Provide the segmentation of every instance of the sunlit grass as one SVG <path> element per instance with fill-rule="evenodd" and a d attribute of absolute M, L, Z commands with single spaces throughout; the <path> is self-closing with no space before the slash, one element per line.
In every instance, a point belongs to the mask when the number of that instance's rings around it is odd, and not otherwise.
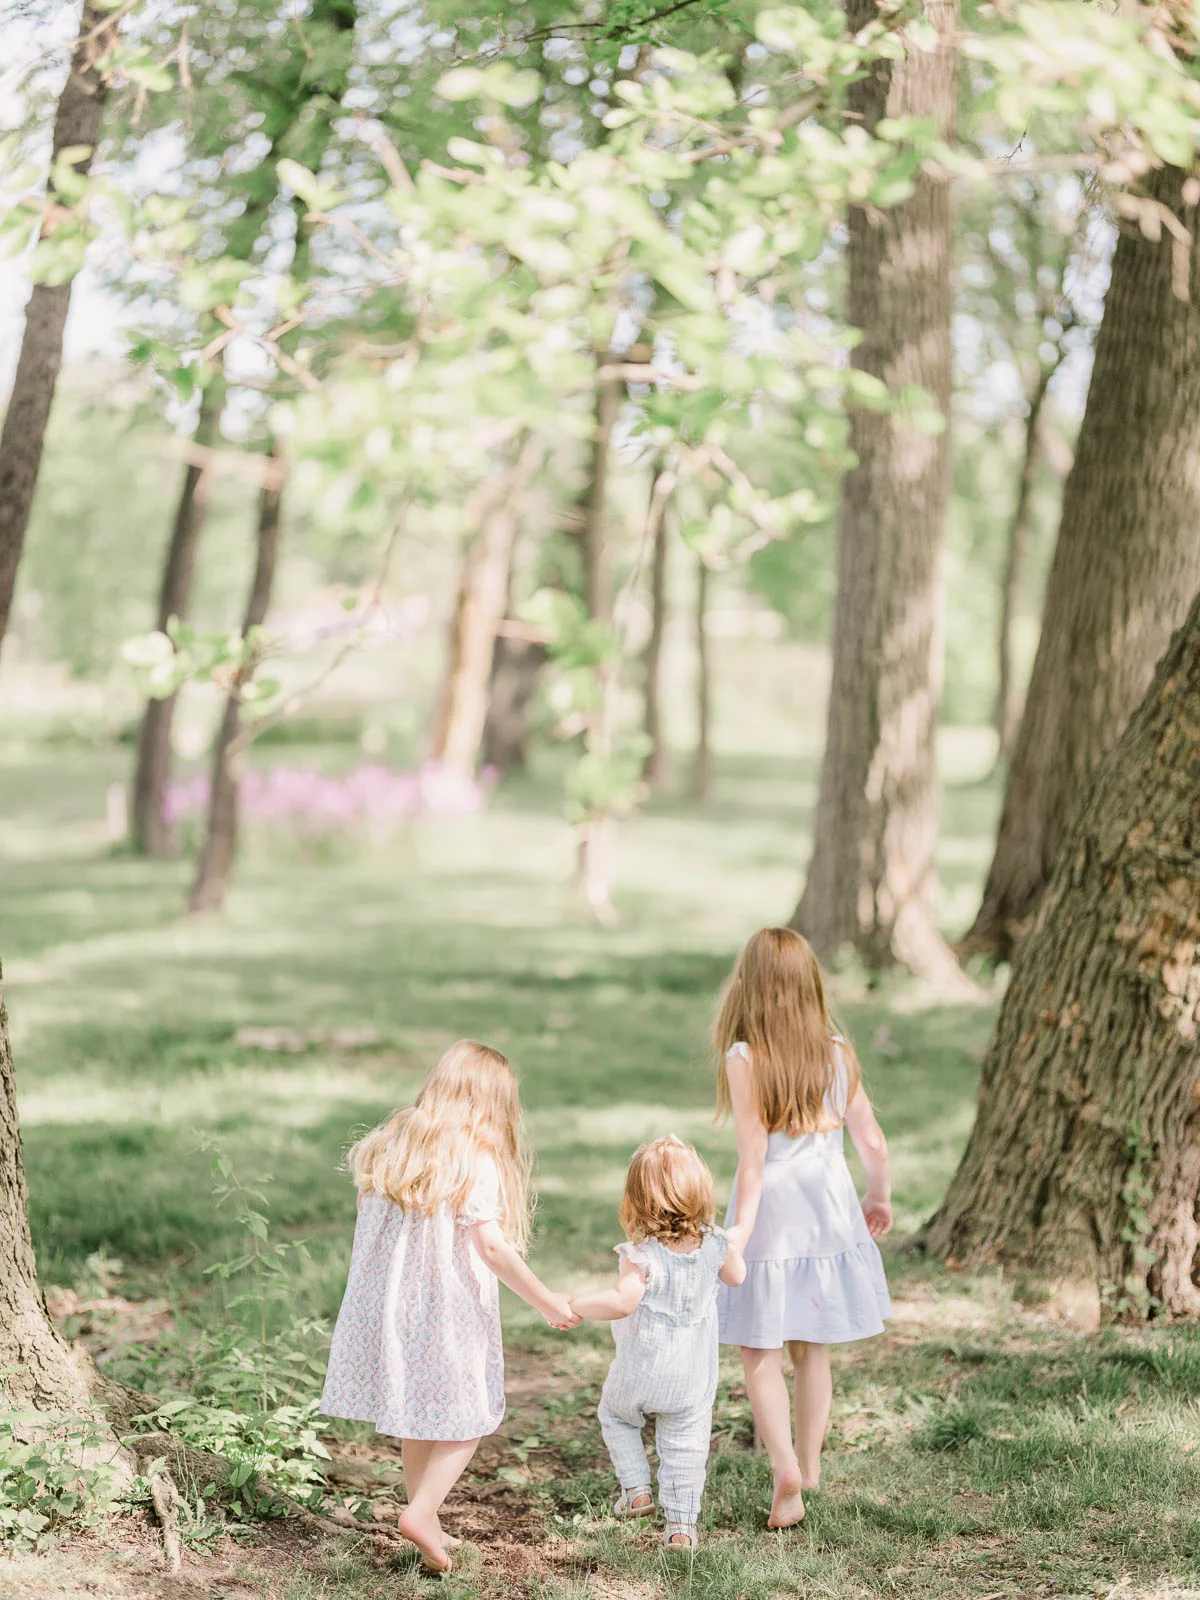
<path fill-rule="evenodd" d="M 212 1205 L 205 1139 L 217 1137 L 244 1177 L 265 1181 L 277 1230 L 310 1246 L 294 1267 L 289 1312 L 332 1318 L 344 1284 L 354 1200 L 339 1161 L 352 1136 L 408 1097 L 447 1041 L 471 1033 L 503 1047 L 519 1068 L 539 1187 L 534 1266 L 566 1289 L 610 1275 L 624 1165 L 637 1141 L 672 1130 L 698 1143 L 725 1193 L 734 1167 L 730 1132 L 715 1125 L 707 1030 L 716 993 L 740 940 L 756 925 L 789 914 L 806 860 L 815 765 L 807 736 L 792 756 L 734 753 L 707 808 L 668 795 L 620 829 L 618 926 L 602 930 L 581 914 L 570 887 L 573 839 L 556 811 L 554 765 L 501 791 L 485 816 L 419 828 L 368 856 L 335 850 L 321 860 L 252 837 L 225 916 L 183 918 L 188 863 L 144 864 L 110 850 L 103 827 L 105 786 L 123 775 L 126 751 L 0 747 L 0 944 L 16 1047 L 34 1232 L 46 1282 L 84 1283 L 96 1251 L 119 1260 L 123 1294 L 165 1301 L 186 1330 L 230 1315 L 204 1269 L 237 1249 L 235 1223 Z M 528 1481 L 546 1535 L 529 1551 L 467 1550 L 457 1577 L 439 1588 L 403 1560 L 385 1572 L 388 1593 L 470 1600 L 651 1600 L 674 1594 L 749 1599 L 1096 1595 L 1179 1600 L 1200 1564 L 1200 1342 L 1175 1331 L 1151 1338 L 1083 1337 L 1018 1298 L 1023 1288 L 994 1273 L 958 1280 L 931 1269 L 904 1241 L 938 1202 L 968 1133 L 996 995 L 956 1006 L 893 979 L 872 990 L 850 973 L 833 984 L 892 1145 L 898 1229 L 886 1252 L 898 1304 L 888 1337 L 839 1351 L 827 1477 L 802 1529 L 783 1539 L 763 1532 L 768 1470 L 754 1452 L 736 1356 L 725 1354 L 703 1547 L 691 1565 L 608 1519 L 612 1486 L 593 1411 L 611 1346 L 606 1330 L 588 1326 L 564 1342 L 506 1294 L 507 1339 L 521 1386 L 510 1428 L 544 1438 L 547 1462 Z M 944 740 L 943 909 L 949 933 L 967 917 L 985 865 L 996 800 L 987 737 L 963 732 Z M 359 1600 L 380 1593 L 380 1569 L 353 1543 L 333 1540 L 268 1579 L 251 1552 L 238 1562 L 246 1592 L 298 1600 Z M 244 1027 L 374 1030 L 373 1042 L 281 1054 L 237 1042 Z M 76 1591 L 41 1566 L 26 1591 L 56 1598 Z"/>

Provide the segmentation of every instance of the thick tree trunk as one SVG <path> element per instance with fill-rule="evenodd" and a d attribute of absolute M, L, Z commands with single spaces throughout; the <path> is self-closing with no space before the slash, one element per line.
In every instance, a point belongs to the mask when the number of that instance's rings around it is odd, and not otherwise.
<path fill-rule="evenodd" d="M 1019 949 L 983 1075 L 977 1120 L 964 1158 L 926 1237 L 929 1250 L 952 1263 L 1013 1262 L 1049 1277 L 1083 1282 L 1117 1313 L 1197 1310 L 1200 1234 L 1200 601 L 1198 596 L 1125 732 L 1097 769 L 1082 809 L 1059 853 L 1033 927 Z"/>
<path fill-rule="evenodd" d="M 663 487 L 665 473 L 661 468 L 655 472 L 648 515 L 652 542 L 651 577 L 651 630 L 645 653 L 644 732 L 649 744 L 643 765 L 643 779 L 652 790 L 663 787 L 670 779 L 670 758 L 663 727 L 662 708 L 662 655 L 668 614 L 667 567 L 669 536 L 667 513 L 669 489 Z"/>
<path fill-rule="evenodd" d="M 994 723 L 997 734 L 998 759 L 1005 760 L 1011 755 L 1019 728 L 1023 698 L 1017 685 L 1013 659 L 1013 631 L 1031 529 L 1031 503 L 1033 483 L 1040 454 L 1040 433 L 1041 417 L 1048 388 L 1056 366 L 1041 364 L 1032 394 L 1029 398 L 1024 433 L 1024 444 L 1015 505 L 1009 527 L 1001 589 L 1001 600 L 998 636 L 998 682 Z"/>
<path fill-rule="evenodd" d="M 216 377 L 205 390 L 193 439 L 195 454 L 187 467 L 164 564 L 156 624 L 164 632 L 173 617 L 182 620 L 187 613 L 198 545 L 208 507 L 213 475 L 211 453 L 217 438 L 225 392 L 223 380 Z M 176 696 L 147 700 L 138 736 L 131 808 L 132 842 L 137 852 L 150 857 L 164 857 L 172 852 L 171 834 L 164 817 L 164 800 L 171 769 L 171 735 Z"/>
<path fill-rule="evenodd" d="M 194 912 L 219 909 L 224 903 L 237 847 L 238 827 L 238 794 L 240 757 L 234 748 L 241 729 L 241 694 L 258 664 L 254 656 L 240 668 L 233 681 L 214 748 L 206 835 L 189 900 L 189 909 Z M 262 625 L 267 615 L 277 562 L 283 489 L 286 479 L 286 468 L 279 444 L 275 441 L 264 461 L 263 487 L 260 494 L 256 542 L 256 562 L 243 625 L 243 637 Z"/>
<path fill-rule="evenodd" d="M 1174 244 L 1167 230 L 1153 242 L 1132 225 L 1122 231 L 1115 253 L 1085 414 L 1064 498 L 1058 541 L 1047 589 L 1040 640 L 1009 776 L 997 841 L 981 907 L 963 945 L 1006 959 L 1033 917 L 1059 844 L 1100 759 L 1114 743 L 1145 690 L 1168 638 L 1200 581 L 1200 243 L 1190 252 L 1190 299 L 1180 299 L 1173 282 Z M 1197 211 L 1182 204 L 1183 172 L 1166 168 L 1147 180 L 1151 199 L 1174 213 L 1196 238 Z"/>
<path fill-rule="evenodd" d="M 697 718 L 696 739 L 691 778 L 691 792 L 694 799 L 703 801 L 710 797 L 712 788 L 712 767 L 710 734 L 711 718 L 711 668 L 707 618 L 708 614 L 709 568 L 703 557 L 697 557 L 695 623 L 696 661 L 696 704 Z"/>
<path fill-rule="evenodd" d="M 607 523 L 608 470 L 613 430 L 619 413 L 623 387 L 618 380 L 606 379 L 598 383 L 592 451 L 582 534 L 586 603 L 591 620 L 608 625 L 612 619 L 611 575 Z M 602 921 L 613 920 L 611 898 L 613 818 L 605 812 L 596 812 L 583 823 L 580 838 L 578 872 L 584 896 L 595 915 Z M 614 729 L 617 663 L 607 661 L 599 670 L 599 707 L 590 718 L 585 740 L 588 755 L 604 761 L 611 754 Z"/>
<path fill-rule="evenodd" d="M 27 304 L 24 331 L 12 390 L 0 440 L 0 646 L 8 625 L 19 562 L 32 509 L 52 403 L 61 365 L 63 338 L 71 297 L 72 279 L 59 283 L 35 284 Z M 97 146 L 108 85 L 106 63 L 116 44 L 120 14 L 89 1 L 82 6 L 79 31 L 65 85 L 58 103 L 52 139 L 52 166 L 62 151 L 77 148 L 84 152 L 71 164 L 78 174 L 87 175 Z M 64 213 L 51 176 L 42 236 L 51 234 Z"/>
<path fill-rule="evenodd" d="M 62 1338 L 49 1315 L 38 1282 L 36 1264 L 28 1226 L 28 1206 L 16 1096 L 14 1070 L 2 991 L 0 991 L 0 1369 L 7 1398 L 16 1406 L 32 1406 L 38 1410 L 77 1413 L 90 1408 L 89 1382 L 91 1367 Z"/>
<path fill-rule="evenodd" d="M 851 413 L 851 444 L 857 462 L 845 479 L 839 525 L 838 582 L 827 737 L 807 882 L 793 921 L 826 957 L 851 944 L 873 968 L 899 962 L 923 974 L 944 979 L 957 976 L 956 962 L 934 926 L 934 849 L 937 831 L 935 738 L 942 655 L 942 547 L 949 488 L 947 435 L 931 436 L 908 425 L 902 415 L 857 409 Z M 950 403 L 951 219 L 948 183 L 922 173 L 911 199 L 880 214 L 853 207 L 848 220 L 849 321 L 864 333 L 851 361 L 898 393 L 907 385 L 920 385 L 947 417 Z M 883 116 L 929 118 L 949 135 L 956 103 L 955 0 L 924 0 L 922 12 L 937 34 L 938 48 L 880 65 L 851 91 L 851 108 L 870 132 Z M 877 17 L 875 0 L 849 0 L 850 28 L 862 28 Z"/>
<path fill-rule="evenodd" d="M 529 708 L 541 670 L 547 658 L 546 646 L 534 641 L 501 635 L 497 640 L 494 654 L 489 703 L 483 740 L 483 763 L 502 773 L 523 769 L 528 765 Z"/>
<path fill-rule="evenodd" d="M 489 687 L 498 630 L 505 613 L 513 549 L 522 501 L 539 454 L 535 440 L 525 440 L 515 461 L 498 474 L 496 482 L 489 486 L 479 517 L 479 525 L 465 556 L 450 633 L 447 669 L 431 743 L 431 758 L 469 778 L 475 776 L 488 712 Z"/>

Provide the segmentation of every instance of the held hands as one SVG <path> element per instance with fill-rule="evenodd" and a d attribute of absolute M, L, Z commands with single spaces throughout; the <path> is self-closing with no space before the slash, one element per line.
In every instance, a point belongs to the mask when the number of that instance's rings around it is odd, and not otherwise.
<path fill-rule="evenodd" d="M 869 1193 L 862 1201 L 862 1211 L 871 1237 L 875 1239 L 881 1238 L 889 1232 L 893 1224 L 893 1212 L 890 1200 L 871 1196 Z"/>
<path fill-rule="evenodd" d="M 577 1327 L 582 1320 L 565 1294 L 549 1292 L 543 1305 L 539 1307 L 540 1311 L 548 1325 L 561 1331 L 570 1331 Z"/>

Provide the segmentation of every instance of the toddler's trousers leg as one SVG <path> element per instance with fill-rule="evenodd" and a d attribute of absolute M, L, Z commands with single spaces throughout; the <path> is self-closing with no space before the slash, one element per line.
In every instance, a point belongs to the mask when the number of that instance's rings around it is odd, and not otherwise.
<path fill-rule="evenodd" d="M 649 1486 L 651 1481 L 650 1471 L 642 1436 L 645 1417 L 639 1408 L 622 1409 L 620 1414 L 602 1397 L 598 1412 L 603 1437 L 621 1488 L 626 1491 Z"/>
<path fill-rule="evenodd" d="M 711 1435 L 712 1398 L 703 1403 L 683 1411 L 659 1413 L 656 1418 L 656 1442 L 659 1460 L 658 1471 L 659 1498 L 666 1521 L 691 1526 L 698 1521 L 704 1488 Z"/>

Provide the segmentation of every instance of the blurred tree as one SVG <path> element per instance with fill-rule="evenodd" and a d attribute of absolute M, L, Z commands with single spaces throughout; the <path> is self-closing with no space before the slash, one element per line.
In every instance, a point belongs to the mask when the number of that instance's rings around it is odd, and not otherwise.
<path fill-rule="evenodd" d="M 914 428 L 902 410 L 894 415 L 860 407 L 851 411 L 851 447 L 857 460 L 843 484 L 828 726 L 808 878 L 792 920 L 827 958 L 851 944 L 872 967 L 898 962 L 925 976 L 951 977 L 957 966 L 933 921 L 934 859 L 937 824 L 934 740 L 941 673 L 941 554 L 949 486 L 948 440 L 944 429 Z M 947 179 L 922 172 L 914 176 L 911 196 L 881 215 L 855 204 L 849 214 L 847 318 L 864 333 L 851 358 L 855 367 L 881 381 L 899 398 L 915 387 L 930 395 L 945 419 L 950 405 L 952 229 Z M 926 0 L 922 14 L 929 37 L 895 63 L 880 63 L 851 89 L 851 111 L 872 134 L 884 119 L 929 118 L 948 137 L 956 110 L 956 0 Z M 876 0 L 851 0 L 849 27 L 859 30 L 877 18 Z"/>
<path fill-rule="evenodd" d="M 694 621 L 696 650 L 696 740 L 691 773 L 691 794 L 694 799 L 704 801 L 710 798 L 712 787 L 711 714 L 711 658 L 708 629 L 708 605 L 711 567 L 702 552 L 696 556 L 696 583 Z"/>
<path fill-rule="evenodd" d="M 232 680 L 214 746 L 206 833 L 188 903 L 193 913 L 223 906 L 237 848 L 238 777 L 243 694 L 253 678 L 261 653 L 253 641 L 265 622 L 277 569 L 283 495 L 287 477 L 287 457 L 270 418 L 256 531 L 256 560 L 241 635 L 249 647 Z M 291 100 L 315 101 L 319 109 L 304 133 L 303 152 L 310 166 L 292 169 L 298 183 L 318 171 L 333 135 L 333 119 L 350 84 L 358 0 L 314 0 L 306 25 L 321 47 L 315 53 L 311 45 L 285 76 Z M 298 192 L 293 200 L 294 234 L 290 279 L 303 293 L 310 271 L 311 237 L 307 198 Z M 306 317 L 287 309 L 277 343 L 279 365 L 286 374 L 298 377 L 303 371 L 294 358 L 306 331 Z"/>
<path fill-rule="evenodd" d="M 318 169 L 332 136 L 332 122 L 349 82 L 345 39 L 353 34 L 356 12 L 352 0 L 316 0 L 297 36 L 279 34 L 275 5 L 240 5 L 228 14 L 218 9 L 205 18 L 190 47 L 200 60 L 227 62 L 235 50 L 242 64 L 230 83 L 227 69 L 201 90 L 187 129 L 190 160 L 197 165 L 205 209 L 215 214 L 199 260 L 222 263 L 213 269 L 217 299 L 231 292 L 257 252 L 281 192 L 277 161 L 286 156 Z M 162 568 L 156 627 L 165 633 L 172 617 L 182 622 L 188 615 L 196 556 L 211 493 L 213 458 L 228 393 L 220 353 L 213 362 L 201 354 L 192 371 L 199 390 L 198 415 Z M 131 803 L 131 839 L 136 850 L 151 857 L 169 854 L 173 843 L 164 815 L 164 798 L 171 771 L 171 738 L 176 696 L 148 697 L 138 733 Z M 225 325 L 214 317 L 200 335 L 221 353 L 229 338 Z M 226 149 L 244 144 L 254 155 L 230 172 L 223 158 Z"/>
<path fill-rule="evenodd" d="M 1024 699 L 1016 665 L 1014 636 L 1034 531 L 1035 485 L 1043 454 L 1049 390 L 1067 358 L 1088 339 L 1087 316 L 1075 304 L 1089 292 L 1090 223 L 1095 207 L 1094 186 L 1034 178 L 1017 178 L 994 193 L 978 193 L 972 198 L 987 211 L 977 223 L 969 217 L 961 250 L 969 257 L 960 267 L 956 314 L 971 317 L 984 350 L 972 376 L 976 386 L 995 389 L 995 363 L 1006 363 L 1017 376 L 1023 415 L 1012 510 L 1005 524 L 997 626 L 996 697 L 993 716 L 1000 760 L 1012 754 Z"/>
<path fill-rule="evenodd" d="M 100 135 L 104 105 L 109 93 L 120 24 L 128 5 L 118 8 L 85 0 L 64 86 L 58 101 L 53 131 L 50 166 L 31 291 L 14 382 L 0 438 L 0 647 L 7 629 L 18 567 L 33 503 L 52 403 L 61 365 L 63 338 L 74 278 L 80 267 L 88 235 L 85 218 L 77 208 L 87 195 L 86 183 Z"/>
<path fill-rule="evenodd" d="M 670 527 L 668 511 L 676 474 L 659 458 L 652 472 L 646 531 L 651 548 L 651 627 L 645 653 L 645 669 L 643 731 L 649 746 L 643 762 L 642 777 L 651 790 L 663 787 L 670 777 L 670 759 L 663 721 L 662 688 L 662 661 L 664 640 L 668 619 L 667 569 Z"/>
<path fill-rule="evenodd" d="M 531 436 L 517 442 L 512 460 L 497 469 L 463 511 L 467 540 L 451 626 L 446 671 L 436 711 L 430 753 L 432 759 L 471 779 L 479 766 L 498 631 L 504 617 L 516 532 L 522 505 L 543 450 L 539 441 Z"/>
<path fill-rule="evenodd" d="M 1115 253 L 1085 414 L 1064 498 L 1061 525 L 1048 587 L 1041 635 L 983 901 L 963 946 L 1006 960 L 1031 922 L 1060 842 L 1095 768 L 1144 692 L 1167 640 L 1200 581 L 1200 484 L 1193 464 L 1200 453 L 1200 247 L 1195 237 L 1200 183 L 1169 166 L 1149 175 L 1143 196 L 1123 196 L 1127 217 Z"/>
<path fill-rule="evenodd" d="M 984 1068 L 976 1124 L 958 1172 L 924 1239 L 931 1253 L 958 1266 L 999 1262 L 1089 1286 L 1110 1312 L 1138 1317 L 1195 1313 L 1200 1253 L 1200 909 L 1200 601 L 1198 595 L 1122 736 L 1099 763 L 1055 861 L 1036 923 L 1016 953 L 1012 977 Z M 1156 521 L 1157 505 L 1142 501 L 1147 530 Z M 1166 194 L 1179 174 L 1163 179 Z"/>
<path fill-rule="evenodd" d="M 261 653 L 255 642 L 266 619 L 277 566 L 283 492 L 286 479 L 285 460 L 280 442 L 273 437 L 264 458 L 256 531 L 256 562 L 241 633 L 248 650 L 230 680 L 223 716 L 215 739 L 206 830 L 189 899 L 189 910 L 195 912 L 219 909 L 224 903 L 238 844 L 238 751 L 235 745 L 241 730 L 243 697 L 258 665 Z"/>

